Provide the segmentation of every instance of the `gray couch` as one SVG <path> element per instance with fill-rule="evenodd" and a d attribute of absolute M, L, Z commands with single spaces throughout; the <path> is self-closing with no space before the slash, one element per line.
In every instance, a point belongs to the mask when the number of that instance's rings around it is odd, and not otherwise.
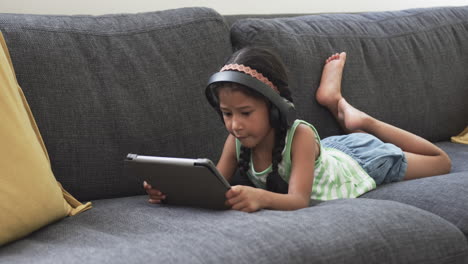
<path fill-rule="evenodd" d="M 468 6 L 356 14 L 326 14 L 295 17 L 263 16 L 221 16 L 214 9 L 190 8 L 148 13 L 98 16 L 57 16 L 0 14 L 0 28 L 8 44 L 18 80 L 24 91 L 48 149 L 55 176 L 69 192 L 82 201 L 92 201 L 94 208 L 77 216 L 67 218 L 43 228 L 27 237 L 0 248 L 0 263 L 360 263 L 468 263 L 468 145 L 450 143 L 450 137 L 462 131 L 468 123 Z M 328 111 L 318 105 L 314 98 L 324 61 L 332 52 L 347 51 L 348 57 L 343 80 L 343 92 L 351 103 L 381 119 L 434 141 L 450 155 L 453 165 L 451 174 L 385 185 L 358 198 L 330 201 L 296 211 L 280 211 L 264 210 L 250 214 L 234 211 L 220 211 L 149 204 L 140 182 L 123 174 L 123 160 L 127 153 L 184 157 L 207 157 L 217 162 L 227 132 L 204 98 L 204 87 L 209 76 L 216 72 L 233 50 L 247 45 L 265 45 L 277 51 L 288 67 L 291 87 L 300 118 L 315 124 L 322 137 L 343 133 Z"/>

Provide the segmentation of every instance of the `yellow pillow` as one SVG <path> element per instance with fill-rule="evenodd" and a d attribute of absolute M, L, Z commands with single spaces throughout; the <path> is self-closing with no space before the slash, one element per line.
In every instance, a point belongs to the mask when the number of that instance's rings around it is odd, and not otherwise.
<path fill-rule="evenodd" d="M 455 143 L 466 144 L 468 144 L 468 125 L 459 135 L 451 137 L 451 141 Z"/>
<path fill-rule="evenodd" d="M 58 220 L 66 216 L 71 216 L 91 208 L 91 203 L 82 204 L 65 191 L 56 180 L 51 169 L 48 154 L 32 114 L 22 91 L 17 82 L 12 63 L 3 36 L 0 32 L 0 163 L 0 246 L 4 244 L 20 238 L 50 223 Z"/>

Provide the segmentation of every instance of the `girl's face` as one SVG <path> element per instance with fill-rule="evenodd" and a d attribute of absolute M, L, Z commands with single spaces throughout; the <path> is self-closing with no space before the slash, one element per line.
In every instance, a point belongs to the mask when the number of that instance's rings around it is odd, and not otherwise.
<path fill-rule="evenodd" d="M 219 97 L 220 107 L 227 130 L 239 140 L 243 146 L 252 149 L 263 146 L 272 146 L 274 141 L 274 129 L 270 126 L 269 115 L 269 110 L 267 104 L 264 100 L 247 95 L 241 91 L 227 88 L 221 88 L 219 91 Z"/>

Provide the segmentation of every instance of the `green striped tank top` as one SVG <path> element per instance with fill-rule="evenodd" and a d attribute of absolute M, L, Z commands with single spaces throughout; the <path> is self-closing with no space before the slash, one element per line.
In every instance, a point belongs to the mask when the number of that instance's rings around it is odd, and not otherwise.
<path fill-rule="evenodd" d="M 287 132 L 285 148 L 282 153 L 283 156 L 282 161 L 278 166 L 279 175 L 287 182 L 289 182 L 291 169 L 291 151 L 292 143 L 295 131 L 298 125 L 305 124 L 313 130 L 316 139 L 320 146 L 320 155 L 315 161 L 314 179 L 312 188 L 311 199 L 322 201 L 343 198 L 355 198 L 371 190 L 376 188 L 376 183 L 352 157 L 336 149 L 324 147 L 320 144 L 320 138 L 314 126 L 303 120 L 296 120 Z M 266 179 L 268 175 L 272 170 L 271 164 L 266 170 L 260 172 L 256 172 L 251 158 L 250 164 L 250 168 L 247 174 L 249 178 L 256 187 L 266 189 Z M 237 159 L 239 160 L 241 144 L 236 138 L 236 149 Z"/>

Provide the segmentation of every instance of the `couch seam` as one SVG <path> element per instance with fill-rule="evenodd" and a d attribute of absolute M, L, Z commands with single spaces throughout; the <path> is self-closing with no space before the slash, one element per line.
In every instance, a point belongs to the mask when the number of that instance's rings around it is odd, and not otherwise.
<path fill-rule="evenodd" d="M 361 15 L 372 14 L 388 13 L 384 11 L 382 12 L 377 11 L 349 13 L 339 13 L 341 12 L 333 13 L 328 13 L 306 14 L 302 14 L 298 16 L 290 17 L 271 18 L 267 18 L 247 17 L 242 20 L 275 20 L 280 19 L 286 21 L 295 20 L 299 20 L 304 21 L 300 18 L 308 17 L 311 16 L 311 17 L 315 16 L 319 22 L 333 22 L 337 21 L 350 23 L 349 22 L 365 23 L 372 22 L 377 23 L 395 20 L 398 20 L 404 18 L 409 18 L 423 14 L 434 15 L 445 15 L 441 12 L 446 12 L 447 10 L 453 13 L 453 9 L 438 10 L 438 8 L 434 8 L 437 12 L 430 13 L 425 10 L 423 10 L 417 13 L 405 15 L 396 15 L 391 17 L 380 19 L 370 19 Z M 334 15 L 360 15 L 363 21 L 359 21 L 342 18 L 343 19 L 337 18 L 320 17 L 323 16 L 331 16 Z M 408 10 L 394 11 L 389 11 L 387 12 L 395 13 L 409 11 L 416 9 L 406 9 Z M 458 17 L 458 14 L 456 18 L 460 21 L 465 21 Z M 459 12 L 458 10 L 455 12 Z"/>
<path fill-rule="evenodd" d="M 386 36 L 371 36 L 363 35 L 359 36 L 358 34 L 347 35 L 339 34 L 335 35 L 317 34 L 298 34 L 294 33 L 280 32 L 272 30 L 261 30 L 262 33 L 273 33 L 274 35 L 289 36 L 311 36 L 320 38 L 335 39 L 390 39 L 410 36 L 411 35 L 419 35 L 426 34 L 430 32 L 434 32 L 445 28 L 457 26 L 467 26 L 468 22 L 463 21 L 453 24 L 445 24 L 437 27 L 433 27 L 427 30 L 410 32 L 405 33 Z M 257 33 L 255 37 L 250 40 L 258 39 L 260 34 L 259 35 L 260 30 L 256 30 Z"/>
<path fill-rule="evenodd" d="M 445 12 L 448 10 L 453 13 L 453 9 L 443 9 L 435 8 L 431 11 L 438 11 L 431 13 L 427 11 L 429 10 L 422 10 L 419 12 L 411 14 L 406 15 L 396 16 L 385 18 L 378 20 L 373 19 L 369 19 L 365 17 L 361 17 L 366 19 L 366 21 L 357 21 L 360 22 L 376 22 L 376 23 L 389 21 L 394 20 L 398 20 L 404 18 L 409 18 L 423 14 L 435 15 L 439 15 L 444 14 L 441 12 Z M 383 12 L 374 12 L 369 12 L 347 13 L 328 13 L 316 14 L 319 15 L 334 15 L 338 14 L 351 15 L 360 15 L 373 14 L 386 13 L 385 11 Z M 346 22 L 358 22 L 356 21 L 347 19 L 323 18 L 325 19 L 319 21 L 327 21 L 331 22 L 335 21 Z M 408 10 L 394 11 L 388 11 L 391 13 L 401 13 L 413 10 L 418 10 L 416 9 L 406 9 Z M 287 20 L 292 18 L 283 18 Z M 303 16 L 298 16 L 301 17 L 305 17 Z M 309 15 L 304 15 L 307 16 Z M 271 18 L 274 19 L 276 18 Z"/>
<path fill-rule="evenodd" d="M 76 34 L 80 34 L 96 36 L 127 36 L 147 33 L 162 29 L 179 28 L 188 25 L 196 24 L 204 22 L 221 22 L 222 25 L 226 23 L 220 18 L 202 18 L 204 19 L 199 19 L 188 22 L 183 22 L 175 24 L 167 24 L 160 26 L 150 27 L 146 29 L 141 29 L 125 31 L 119 31 L 107 33 L 99 33 L 91 31 L 85 30 L 78 30 L 70 29 L 72 30 L 67 30 L 49 27 L 37 28 L 39 27 L 29 26 L 30 25 L 19 26 L 15 24 L 6 23 L 0 24 L 0 26 L 4 26 L 3 29 L 4 33 L 9 26 L 15 28 L 34 31 L 43 32 L 69 33 Z"/>
<path fill-rule="evenodd" d="M 454 259 L 457 260 L 460 258 L 458 257 L 465 257 L 465 259 L 468 259 L 468 251 L 465 250 L 465 251 L 460 252 L 456 254 L 449 256 L 443 257 L 439 259 L 437 259 L 438 262 L 434 262 L 438 264 L 442 262 L 439 262 L 440 261 L 444 261 L 441 263 L 448 263 L 446 264 L 453 263 Z M 421 264 L 425 264 L 428 262 L 421 261 L 423 262 L 418 262 Z"/>

